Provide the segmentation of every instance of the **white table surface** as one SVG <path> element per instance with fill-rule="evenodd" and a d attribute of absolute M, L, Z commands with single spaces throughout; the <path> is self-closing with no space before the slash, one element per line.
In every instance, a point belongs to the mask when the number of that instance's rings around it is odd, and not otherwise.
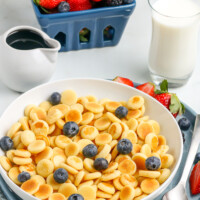
<path fill-rule="evenodd" d="M 57 70 L 51 80 L 56 80 L 74 77 L 85 77 L 108 78 L 112 79 L 116 76 L 123 76 L 131 79 L 136 82 L 145 82 L 150 81 L 147 66 L 148 51 L 151 37 L 151 12 L 147 2 L 147 0 L 137 0 L 137 6 L 127 25 L 121 40 L 118 46 L 105 48 L 76 51 L 71 52 L 59 53 L 58 59 Z M 5 1 L 1 0 L 0 13 L 0 34 L 2 34 L 11 27 L 19 25 L 29 25 L 40 28 L 33 11 L 30 0 L 20 0 L 15 3 L 11 0 L 7 0 Z M 171 92 L 176 92 L 180 99 L 196 111 L 200 113 L 200 51 L 199 54 L 199 58 L 194 72 L 188 83 L 183 87 L 175 89 L 170 89 Z M 0 81 L 0 116 L 8 105 L 20 95 L 20 94 L 9 89 Z"/>

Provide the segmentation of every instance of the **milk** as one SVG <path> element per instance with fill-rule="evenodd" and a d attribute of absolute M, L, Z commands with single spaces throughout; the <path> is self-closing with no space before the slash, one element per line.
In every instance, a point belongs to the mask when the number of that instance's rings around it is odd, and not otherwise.
<path fill-rule="evenodd" d="M 196 60 L 197 56 L 197 50 L 199 21 L 199 17 L 200 7 L 191 0 L 158 0 L 152 5 L 153 9 L 152 18 L 152 38 L 149 55 L 149 64 L 150 72 L 157 75 L 173 79 L 180 79 L 189 76 L 192 72 L 195 65 Z"/>

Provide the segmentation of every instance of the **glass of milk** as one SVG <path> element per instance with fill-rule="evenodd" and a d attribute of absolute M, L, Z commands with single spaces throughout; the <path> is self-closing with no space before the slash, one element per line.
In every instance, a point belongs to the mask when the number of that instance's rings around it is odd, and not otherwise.
<path fill-rule="evenodd" d="M 156 84 L 159 84 L 163 79 L 167 79 L 170 87 L 178 87 L 184 85 L 188 80 L 192 73 L 196 63 L 197 57 L 198 38 L 198 34 L 200 18 L 200 3 L 198 3 L 193 0 L 149 0 L 149 4 L 152 10 L 152 36 L 149 54 L 148 65 L 151 77 Z"/>

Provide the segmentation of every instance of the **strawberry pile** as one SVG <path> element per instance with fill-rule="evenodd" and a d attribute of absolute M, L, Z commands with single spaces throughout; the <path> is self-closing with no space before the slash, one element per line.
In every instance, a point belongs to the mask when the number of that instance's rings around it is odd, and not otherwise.
<path fill-rule="evenodd" d="M 119 6 L 123 4 L 129 4 L 133 2 L 135 0 L 33 0 L 34 3 L 40 8 L 42 12 L 47 14 L 56 13 L 61 13 L 75 11 L 87 10 L 93 8 L 103 7 L 112 6 Z"/>
<path fill-rule="evenodd" d="M 168 92 L 168 84 L 167 80 L 163 80 L 163 81 L 160 85 L 160 89 L 157 89 L 153 83 L 149 82 L 147 82 L 136 87 L 139 90 L 146 93 L 154 98 L 167 108 L 172 114 L 175 118 L 179 115 L 183 114 L 185 110 L 184 106 L 180 101 L 176 95 L 176 94 Z M 132 87 L 134 87 L 134 86 L 133 82 L 129 79 L 121 77 L 119 77 L 119 76 L 112 80 L 114 81 L 128 85 Z"/>

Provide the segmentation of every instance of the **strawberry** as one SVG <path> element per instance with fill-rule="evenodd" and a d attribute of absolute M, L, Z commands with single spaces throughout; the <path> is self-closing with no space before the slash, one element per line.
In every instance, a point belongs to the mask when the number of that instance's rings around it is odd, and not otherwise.
<path fill-rule="evenodd" d="M 146 83 L 145 83 L 136 87 L 137 89 L 143 91 L 145 93 L 149 94 L 150 96 L 154 96 L 155 95 L 154 91 L 155 89 L 155 85 L 153 83 L 149 82 L 148 82 Z"/>
<path fill-rule="evenodd" d="M 130 79 L 118 76 L 114 78 L 113 81 L 120 83 L 122 83 L 132 87 L 134 87 L 134 85 L 132 81 Z"/>
<path fill-rule="evenodd" d="M 191 173 L 190 180 L 190 185 L 191 193 L 194 195 L 200 193 L 200 162 L 198 162 L 194 167 Z"/>
<path fill-rule="evenodd" d="M 155 94 L 154 98 L 157 100 L 167 108 L 172 114 L 175 118 L 176 118 L 178 114 L 182 114 L 185 110 L 184 106 L 180 101 L 176 95 L 177 94 L 169 93 L 168 90 L 168 85 L 167 80 L 164 80 L 160 85 L 160 90 L 155 90 Z"/>
<path fill-rule="evenodd" d="M 35 3 L 39 6 L 46 9 L 53 9 L 57 7 L 60 3 L 61 2 L 66 0 L 34 0 Z"/>
<path fill-rule="evenodd" d="M 87 10 L 92 8 L 92 4 L 91 4 L 90 0 L 67 0 L 68 4 L 69 2 L 70 7 L 70 11 L 76 11 Z"/>

